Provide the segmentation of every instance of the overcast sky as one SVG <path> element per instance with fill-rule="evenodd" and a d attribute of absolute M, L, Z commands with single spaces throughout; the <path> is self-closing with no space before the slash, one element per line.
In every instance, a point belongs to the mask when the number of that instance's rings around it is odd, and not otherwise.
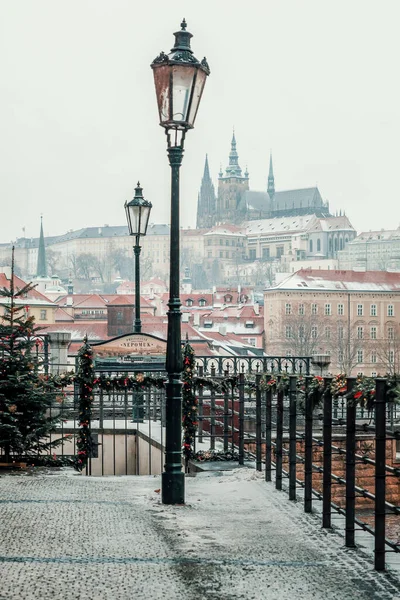
<path fill-rule="evenodd" d="M 164 132 L 159 125 L 150 63 L 161 50 L 169 51 L 173 44 L 173 35 L 184 15 L 193 34 L 192 47 L 199 60 L 205 55 L 211 68 L 194 130 L 187 134 L 181 181 L 181 224 L 195 227 L 196 203 L 206 152 L 215 185 L 220 163 L 227 164 L 233 125 L 236 133 L 240 165 L 250 172 L 250 189 L 266 190 L 270 149 L 272 149 L 277 190 L 318 185 L 322 197 L 330 202 L 331 210 L 345 210 L 357 230 L 395 228 L 400 224 L 399 171 L 400 155 L 399 0 L 252 0 L 152 1 L 119 0 L 0 0 L 0 191 L 1 197 L 0 242 L 23 236 L 38 236 L 41 212 L 47 236 L 90 225 L 125 224 L 123 201 L 131 198 L 137 179 L 143 184 L 145 197 L 153 202 L 152 222 L 169 223 L 170 182 Z"/>

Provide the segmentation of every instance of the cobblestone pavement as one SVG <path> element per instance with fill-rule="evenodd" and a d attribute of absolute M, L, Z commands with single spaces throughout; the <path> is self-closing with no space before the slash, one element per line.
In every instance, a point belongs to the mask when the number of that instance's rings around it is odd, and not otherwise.
<path fill-rule="evenodd" d="M 286 495 L 260 479 L 255 472 L 244 468 L 226 474 L 212 473 L 186 478 L 187 502 L 185 506 L 163 506 L 160 501 L 160 477 L 86 478 L 65 469 L 55 474 L 4 476 L 0 477 L 0 600 L 45 600 L 49 599 L 88 600 L 174 599 L 197 600 L 207 599 L 318 600 L 400 600 L 400 581 L 395 575 L 374 572 L 371 559 L 359 551 L 345 551 L 342 539 L 336 534 L 321 530 L 319 518 L 303 514 L 301 506 L 289 502 Z"/>

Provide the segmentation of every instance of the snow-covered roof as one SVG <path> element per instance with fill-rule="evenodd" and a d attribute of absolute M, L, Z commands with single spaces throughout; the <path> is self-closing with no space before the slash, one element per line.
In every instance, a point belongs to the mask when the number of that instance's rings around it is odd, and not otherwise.
<path fill-rule="evenodd" d="M 369 291 L 380 292 L 400 292 L 400 273 L 380 271 L 327 270 L 307 269 L 301 269 L 290 276 L 277 285 L 269 289 L 268 292 L 272 292 L 275 290 L 318 290 L 341 291 L 361 291 L 365 292 Z"/>

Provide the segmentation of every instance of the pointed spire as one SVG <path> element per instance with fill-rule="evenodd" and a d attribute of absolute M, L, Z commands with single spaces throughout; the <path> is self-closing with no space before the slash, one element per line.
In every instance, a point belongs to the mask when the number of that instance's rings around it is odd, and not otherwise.
<path fill-rule="evenodd" d="M 272 155 L 272 151 L 270 154 L 269 170 L 268 181 L 268 186 L 267 191 L 270 198 L 273 199 L 275 194 L 275 187 L 273 170 Z"/>
<path fill-rule="evenodd" d="M 43 217 L 41 214 L 41 223 L 39 243 L 38 253 L 37 270 L 37 277 L 47 277 L 46 255 L 45 254 L 45 246 L 43 230 Z"/>
<path fill-rule="evenodd" d="M 209 169 L 208 156 L 208 154 L 206 154 L 205 165 L 204 167 L 203 180 L 211 180 Z"/>
<path fill-rule="evenodd" d="M 238 160 L 238 155 L 236 147 L 236 142 L 235 131 L 233 130 L 231 145 L 231 150 L 229 156 L 229 164 L 226 169 L 226 173 L 225 177 L 242 177 L 242 171 L 239 165 Z"/>

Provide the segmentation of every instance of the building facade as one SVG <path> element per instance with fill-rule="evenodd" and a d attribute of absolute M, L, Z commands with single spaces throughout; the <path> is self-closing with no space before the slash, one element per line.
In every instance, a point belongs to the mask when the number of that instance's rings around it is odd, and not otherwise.
<path fill-rule="evenodd" d="M 328 354 L 331 360 L 329 371 L 334 374 L 344 372 L 352 376 L 362 373 L 369 376 L 398 372 L 400 367 L 400 330 L 399 326 L 400 304 L 400 274 L 377 272 L 331 271 L 304 269 L 295 273 L 278 285 L 264 292 L 265 351 L 271 355 L 311 356 L 318 354 Z"/>

